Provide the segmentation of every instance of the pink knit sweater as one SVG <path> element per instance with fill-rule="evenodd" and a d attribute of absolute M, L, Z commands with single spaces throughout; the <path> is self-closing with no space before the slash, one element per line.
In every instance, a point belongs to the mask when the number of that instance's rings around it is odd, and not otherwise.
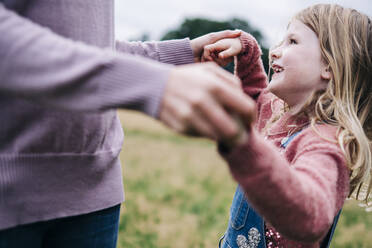
<path fill-rule="evenodd" d="M 349 175 L 344 156 L 336 140 L 336 127 L 328 125 L 316 125 L 316 131 L 308 125 L 293 139 L 285 150 L 280 147 L 282 139 L 286 137 L 293 126 L 306 124 L 306 120 L 297 120 L 285 113 L 267 132 L 264 128 L 272 114 L 283 107 L 283 102 L 265 89 L 267 85 L 267 78 L 262 65 L 260 48 L 254 38 L 247 34 L 243 34 L 241 38 L 243 48 L 242 52 L 238 57 L 236 72 L 242 81 L 244 92 L 257 100 L 258 117 L 254 127 L 249 131 L 249 139 L 245 144 L 234 148 L 230 151 L 226 152 L 221 151 L 229 166 L 233 176 L 245 191 L 250 202 L 263 217 L 267 226 L 279 232 L 282 236 L 281 247 L 319 247 L 319 242 L 327 233 L 335 216 L 342 207 L 349 190 Z"/>

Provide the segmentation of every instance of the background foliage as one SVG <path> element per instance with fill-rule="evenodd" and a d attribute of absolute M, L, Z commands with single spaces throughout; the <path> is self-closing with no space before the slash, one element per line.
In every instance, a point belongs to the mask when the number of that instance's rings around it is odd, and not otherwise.
<path fill-rule="evenodd" d="M 232 179 L 225 163 L 219 156 L 213 143 L 203 139 L 193 139 L 180 136 L 170 131 L 154 120 L 137 113 L 121 110 L 119 115 L 122 121 L 125 132 L 125 140 L 121 158 L 123 165 L 124 184 L 126 195 L 126 201 L 122 206 L 118 244 L 118 248 L 161 248 L 218 247 L 219 237 L 224 233 L 228 219 L 229 209 L 236 185 Z M 353 201 L 348 201 L 342 212 L 331 247 L 342 248 L 372 248 L 372 213 L 367 213 Z"/>
<path fill-rule="evenodd" d="M 269 65 L 268 56 L 268 48 L 264 44 L 264 38 L 260 31 L 251 26 L 246 20 L 235 18 L 225 21 L 218 21 L 200 18 L 191 18 L 185 20 L 177 29 L 167 32 L 160 40 L 179 39 L 187 37 L 191 39 L 201 36 L 208 33 L 230 29 L 230 30 L 239 29 L 251 34 L 256 38 L 261 47 L 263 53 L 262 57 L 266 72 L 268 72 L 268 63 Z M 232 72 L 234 67 L 231 64 L 227 69 Z"/>

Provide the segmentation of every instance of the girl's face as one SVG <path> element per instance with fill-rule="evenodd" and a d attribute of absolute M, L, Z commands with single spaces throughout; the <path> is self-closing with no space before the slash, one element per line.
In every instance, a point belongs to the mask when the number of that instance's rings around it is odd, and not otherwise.
<path fill-rule="evenodd" d="M 298 20 L 294 20 L 290 24 L 287 30 L 284 40 L 275 48 L 270 53 L 272 64 L 273 73 L 271 81 L 268 86 L 268 90 L 283 100 L 293 109 L 298 109 L 305 103 L 307 99 L 313 92 L 326 88 L 331 75 L 328 70 L 328 67 L 323 60 L 321 55 L 321 51 L 317 35 L 307 26 Z"/>

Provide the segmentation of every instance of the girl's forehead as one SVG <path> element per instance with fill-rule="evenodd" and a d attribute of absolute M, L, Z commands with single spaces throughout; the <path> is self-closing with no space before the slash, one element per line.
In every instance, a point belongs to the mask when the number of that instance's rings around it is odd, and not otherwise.
<path fill-rule="evenodd" d="M 310 28 L 302 22 L 298 20 L 294 19 L 288 24 L 286 32 L 286 35 L 294 34 L 301 35 L 308 35 L 314 33 L 311 28 Z"/>
<path fill-rule="evenodd" d="M 303 29 L 305 25 L 305 27 L 307 26 L 300 21 L 295 19 L 293 20 L 289 23 L 287 28 L 287 32 L 293 31 L 297 31 Z"/>

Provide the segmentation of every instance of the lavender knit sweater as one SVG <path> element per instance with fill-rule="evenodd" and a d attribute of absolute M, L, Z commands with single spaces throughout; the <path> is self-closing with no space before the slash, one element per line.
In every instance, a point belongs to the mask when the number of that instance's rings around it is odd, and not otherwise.
<path fill-rule="evenodd" d="M 0 230 L 23 224 L 86 213 L 116 205 L 124 200 L 120 163 L 118 157 L 122 145 L 123 135 L 120 123 L 113 108 L 128 108 L 142 111 L 152 116 L 156 117 L 163 89 L 169 73 L 172 64 L 191 63 L 194 59 L 188 39 L 167 42 L 137 43 L 115 42 L 113 30 L 113 0 L 0 0 L 0 162 Z M 164 63 L 151 61 L 156 60 Z"/>

